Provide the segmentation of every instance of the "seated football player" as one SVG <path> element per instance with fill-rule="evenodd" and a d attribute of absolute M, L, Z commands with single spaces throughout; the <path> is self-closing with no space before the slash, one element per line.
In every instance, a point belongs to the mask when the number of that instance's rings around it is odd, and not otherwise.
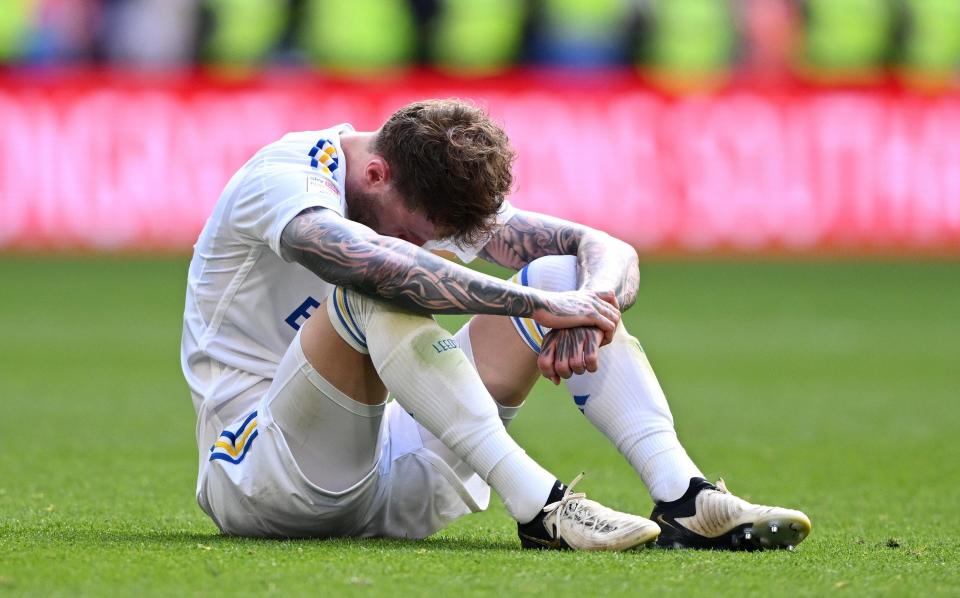
<path fill-rule="evenodd" d="M 481 110 L 461 101 L 421 101 L 400 109 L 376 132 L 358 132 L 345 123 L 320 131 L 291 133 L 260 150 L 231 178 L 197 242 L 189 271 L 181 359 L 198 416 L 199 474 L 196 494 L 202 508 L 225 534 L 278 537 L 426 537 L 460 516 L 486 508 L 491 486 L 516 521 L 523 548 L 624 550 L 656 541 L 660 546 L 741 549 L 794 546 L 808 535 L 811 522 L 799 511 L 751 504 L 706 481 L 677 439 L 668 404 L 639 342 L 620 324 L 620 313 L 634 304 L 638 287 L 638 257 L 631 246 L 586 226 L 514 208 L 507 202 L 514 156 L 505 133 Z M 630 462 L 656 502 L 651 519 L 610 510 L 563 483 L 529 457 L 505 430 L 539 375 L 566 383 L 575 404 Z M 451 251 L 465 261 L 480 258 L 518 271 L 509 282 L 478 273 L 433 254 L 433 250 Z M 473 318 L 453 336 L 436 324 L 432 314 L 473 314 Z"/>

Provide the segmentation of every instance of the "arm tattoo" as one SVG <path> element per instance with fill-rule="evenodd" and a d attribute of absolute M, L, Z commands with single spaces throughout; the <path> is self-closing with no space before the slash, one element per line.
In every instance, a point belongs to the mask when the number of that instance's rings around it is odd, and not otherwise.
<path fill-rule="evenodd" d="M 586 229 L 576 224 L 536 213 L 520 211 L 496 231 L 479 255 L 483 259 L 515 270 L 540 257 L 551 255 L 576 255 L 580 241 Z"/>
<path fill-rule="evenodd" d="M 402 240 L 378 235 L 370 229 L 323 209 L 303 211 L 287 225 L 281 236 L 281 247 L 285 257 L 296 261 L 329 283 L 357 291 L 363 294 L 388 300 L 418 313 L 461 313 L 530 316 L 539 308 L 551 309 L 551 305 L 544 304 L 541 294 L 473 271 L 443 259 Z"/>
<path fill-rule="evenodd" d="M 638 257 L 636 251 L 630 246 L 607 235 L 601 233 L 585 236 L 577 254 L 578 258 L 581 288 L 600 290 L 612 290 L 616 295 L 621 311 L 627 310 L 636 300 L 639 283 Z"/>
<path fill-rule="evenodd" d="M 591 228 L 560 219 L 531 212 L 520 211 L 497 231 L 479 255 L 488 261 L 517 270 L 535 259 L 548 255 L 576 255 L 578 259 L 580 279 L 578 285 L 582 290 L 615 291 L 621 310 L 626 310 L 635 302 L 639 283 L 638 259 L 635 250 L 625 243 Z"/>

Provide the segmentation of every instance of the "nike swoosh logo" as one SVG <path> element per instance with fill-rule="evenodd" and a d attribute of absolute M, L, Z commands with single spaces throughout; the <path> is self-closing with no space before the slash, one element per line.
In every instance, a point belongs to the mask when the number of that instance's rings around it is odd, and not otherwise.
<path fill-rule="evenodd" d="M 677 531 L 681 531 L 681 529 L 676 526 L 665 520 L 663 514 L 659 514 L 656 518 L 657 523 L 661 525 L 661 526 L 665 526 Z"/>
<path fill-rule="evenodd" d="M 559 548 L 560 544 L 559 540 L 555 540 L 549 541 L 527 535 L 520 533 L 521 538 L 548 548 Z"/>

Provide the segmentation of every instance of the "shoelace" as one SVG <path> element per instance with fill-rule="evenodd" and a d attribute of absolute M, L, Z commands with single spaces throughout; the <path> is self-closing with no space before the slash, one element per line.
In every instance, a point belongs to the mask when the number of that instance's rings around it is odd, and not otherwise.
<path fill-rule="evenodd" d="M 573 488 L 584 476 L 586 472 L 581 472 L 567 487 L 561 499 L 544 507 L 543 512 L 547 513 L 545 524 L 552 513 L 554 517 L 553 524 L 559 538 L 560 531 L 560 516 L 571 502 L 586 498 L 586 494 L 582 492 L 574 493 Z M 599 530 L 606 528 L 616 529 L 605 521 L 600 520 L 597 514 L 591 511 L 590 507 L 582 503 L 577 503 L 569 516 L 589 527 Z"/>
<path fill-rule="evenodd" d="M 716 481 L 715 485 L 718 490 L 722 492 L 727 494 L 731 494 L 727 488 L 723 479 L 724 478 L 720 478 Z"/>

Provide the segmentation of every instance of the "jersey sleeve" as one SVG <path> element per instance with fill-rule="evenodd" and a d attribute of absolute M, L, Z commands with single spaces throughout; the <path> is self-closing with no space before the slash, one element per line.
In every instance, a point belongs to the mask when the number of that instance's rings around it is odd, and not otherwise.
<path fill-rule="evenodd" d="M 280 256 L 280 237 L 287 224 L 298 214 L 307 208 L 320 207 L 330 209 L 344 216 L 343 189 L 329 171 L 309 166 L 264 163 L 254 169 L 233 205 L 232 222 L 235 229 L 242 239 L 250 244 L 265 243 Z"/>
<path fill-rule="evenodd" d="M 478 244 L 472 245 L 459 243 L 454 239 L 446 238 L 427 242 L 422 248 L 429 250 L 437 250 L 446 251 L 454 254 L 464 263 L 469 263 L 474 260 L 486 244 L 486 240 L 481 240 Z M 509 221 L 518 211 L 509 201 L 505 200 L 496 214 L 496 224 L 502 225 Z"/>

